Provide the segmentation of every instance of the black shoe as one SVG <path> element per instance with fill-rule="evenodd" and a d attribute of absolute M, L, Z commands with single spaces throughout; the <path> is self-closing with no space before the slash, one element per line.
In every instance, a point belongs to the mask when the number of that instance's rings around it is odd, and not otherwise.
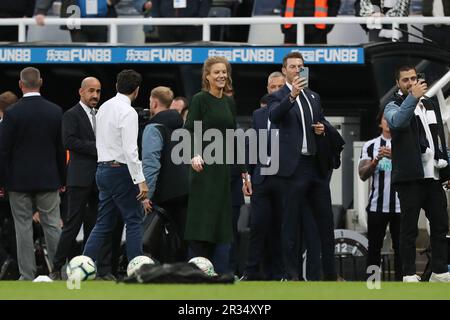
<path fill-rule="evenodd" d="M 3 264 L 0 270 L 0 280 L 17 280 L 20 276 L 17 263 L 15 260 L 11 259 L 7 259 Z"/>
<path fill-rule="evenodd" d="M 49 278 L 53 280 L 54 281 L 62 280 L 61 274 L 62 273 L 58 271 L 54 271 L 49 274 Z"/>
<path fill-rule="evenodd" d="M 102 275 L 98 275 L 95 279 L 95 280 L 112 281 L 117 281 L 116 277 L 113 274 L 109 273 L 108 274 Z"/>

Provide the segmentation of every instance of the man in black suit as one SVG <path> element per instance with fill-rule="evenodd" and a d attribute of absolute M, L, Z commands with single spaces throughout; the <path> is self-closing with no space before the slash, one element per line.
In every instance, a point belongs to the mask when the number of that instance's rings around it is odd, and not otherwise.
<path fill-rule="evenodd" d="M 249 172 L 253 188 L 253 192 L 251 196 L 250 215 L 250 232 L 248 253 L 243 280 L 279 280 L 283 277 L 280 236 L 281 216 L 283 210 L 285 195 L 283 189 L 286 184 L 283 178 L 276 175 L 261 175 L 261 168 L 269 165 L 266 163 L 259 162 L 255 165 L 249 165 Z M 270 130 L 276 129 L 276 126 L 270 122 L 268 106 L 261 103 L 261 107 L 253 112 L 252 123 L 252 128 L 258 132 L 261 130 L 268 130 L 270 136 Z M 267 89 L 269 95 L 281 88 L 285 85 L 285 76 L 280 72 L 274 72 L 269 75 Z M 268 150 L 263 152 L 270 152 L 270 145 L 268 144 Z M 268 95 L 263 97 L 263 102 L 267 99 Z M 264 274 L 261 274 L 261 269 L 263 269 Z"/>
<path fill-rule="evenodd" d="M 98 198 L 98 192 L 95 181 L 95 176 L 97 165 L 97 154 L 95 138 L 95 131 L 96 122 L 95 117 L 96 107 L 100 99 L 101 85 L 98 79 L 91 77 L 83 79 L 79 91 L 80 101 L 63 115 L 62 124 L 62 139 L 64 147 L 69 153 L 67 168 L 67 178 L 66 182 L 67 192 L 67 216 L 64 222 L 64 226 L 53 263 L 55 271 L 49 276 L 54 279 L 61 279 L 60 271 L 72 251 L 72 247 L 83 223 L 84 238 L 86 241 L 95 223 L 97 214 Z"/>
<path fill-rule="evenodd" d="M 299 77 L 299 72 L 304 66 L 304 60 L 300 52 L 291 52 L 284 57 L 282 71 L 286 78 L 286 85 L 276 92 L 269 96 L 269 118 L 271 122 L 276 124 L 279 129 L 279 168 L 278 175 L 287 179 L 286 207 L 282 219 L 282 253 L 287 279 L 292 280 L 299 280 L 299 242 L 302 238 L 302 211 L 311 208 L 319 231 L 321 242 L 323 272 L 325 280 L 337 280 L 334 259 L 334 238 L 333 221 L 328 173 L 320 170 L 318 151 L 320 140 L 325 138 L 326 133 L 320 99 L 319 95 L 307 88 L 307 79 Z"/>
<path fill-rule="evenodd" d="M 23 98 L 6 110 L 2 124 L 2 132 L 0 136 L 0 167 L 3 171 L 8 192 L 16 230 L 18 260 L 21 279 L 33 280 L 36 275 L 36 264 L 34 252 L 32 225 L 33 202 L 40 213 L 40 219 L 44 232 L 49 258 L 53 260 L 61 230 L 60 224 L 59 193 L 65 175 L 64 154 L 61 139 L 62 108 L 44 99 L 39 93 L 42 82 L 39 70 L 32 67 L 27 67 L 21 71 L 19 85 L 23 93 Z"/>

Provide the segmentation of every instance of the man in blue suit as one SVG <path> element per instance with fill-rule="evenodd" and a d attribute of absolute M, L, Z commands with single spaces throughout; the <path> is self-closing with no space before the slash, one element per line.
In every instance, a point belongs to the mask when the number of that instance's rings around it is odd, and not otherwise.
<path fill-rule="evenodd" d="M 322 140 L 327 139 L 328 127 L 322 112 L 321 103 L 319 95 L 307 88 L 307 79 L 299 77 L 299 72 L 304 66 L 304 60 L 300 52 L 291 52 L 284 57 L 282 71 L 286 78 L 286 85 L 271 95 L 268 100 L 269 112 L 269 120 L 276 125 L 279 130 L 279 167 L 278 176 L 286 178 L 286 208 L 283 213 L 282 220 L 281 235 L 283 261 L 288 280 L 299 280 L 299 243 L 302 238 L 302 212 L 309 207 L 312 211 L 317 225 L 321 242 L 323 272 L 323 280 L 337 280 L 334 258 L 334 241 L 333 218 L 331 204 L 331 197 L 328 178 L 330 171 L 322 170 L 319 160 L 322 153 Z"/>
<path fill-rule="evenodd" d="M 244 280 L 279 280 L 283 277 L 280 238 L 280 229 L 281 223 L 280 218 L 283 211 L 284 199 L 283 187 L 285 186 L 284 179 L 275 175 L 264 175 L 260 172 L 262 167 L 266 167 L 270 164 L 260 162 L 255 165 L 249 165 L 249 171 L 253 188 L 253 193 L 251 197 L 250 216 L 250 232 L 248 254 L 248 258 L 246 263 Z M 266 105 L 261 107 L 253 112 L 252 127 L 255 131 L 276 129 L 274 125 L 269 122 L 269 111 Z M 285 85 L 285 76 L 280 72 L 274 72 L 269 75 L 267 88 L 269 94 L 273 93 Z M 265 268 L 263 276 L 260 272 L 260 269 L 263 264 Z M 263 263 L 264 258 L 267 258 L 266 263 Z M 267 150 L 270 151 L 269 144 Z"/>

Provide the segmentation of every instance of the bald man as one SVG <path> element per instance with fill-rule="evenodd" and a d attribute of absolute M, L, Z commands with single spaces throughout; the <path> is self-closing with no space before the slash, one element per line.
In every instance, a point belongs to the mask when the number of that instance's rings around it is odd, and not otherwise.
<path fill-rule="evenodd" d="M 95 177 L 97 165 L 97 155 L 95 134 L 96 124 L 95 114 L 101 93 L 101 84 L 99 80 L 93 77 L 88 77 L 83 80 L 79 89 L 80 101 L 63 115 L 62 124 L 62 139 L 64 147 L 68 152 L 67 173 L 66 185 L 67 189 L 67 214 L 54 260 L 54 270 L 49 276 L 54 280 L 61 280 L 61 268 L 66 262 L 72 251 L 72 247 L 83 223 L 84 239 L 87 239 L 96 222 L 98 201 L 98 191 L 96 186 Z"/>

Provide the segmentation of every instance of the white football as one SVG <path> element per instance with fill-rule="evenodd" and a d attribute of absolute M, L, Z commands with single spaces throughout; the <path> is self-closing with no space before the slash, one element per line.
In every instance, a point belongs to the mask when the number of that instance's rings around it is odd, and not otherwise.
<path fill-rule="evenodd" d="M 154 260 L 147 256 L 137 256 L 130 261 L 127 267 L 127 273 L 128 277 L 130 277 L 134 276 L 135 272 L 140 269 L 142 265 L 147 264 L 155 264 Z"/>
<path fill-rule="evenodd" d="M 204 257 L 195 257 L 191 259 L 190 258 L 189 262 L 194 264 L 206 274 L 209 276 L 215 276 L 217 275 L 211 262 L 211 261 Z"/>
<path fill-rule="evenodd" d="M 96 266 L 94 262 L 90 257 L 81 255 L 75 257 L 71 259 L 66 268 L 67 275 L 69 279 L 74 279 L 82 281 L 87 280 L 91 280 L 95 278 L 96 274 Z"/>

